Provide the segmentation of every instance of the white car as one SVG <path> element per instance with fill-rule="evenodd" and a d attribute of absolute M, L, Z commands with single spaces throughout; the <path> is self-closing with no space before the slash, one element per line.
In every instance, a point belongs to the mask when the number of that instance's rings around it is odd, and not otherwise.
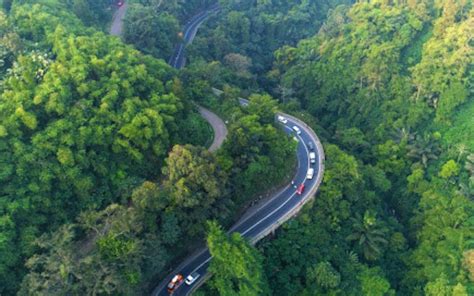
<path fill-rule="evenodd" d="M 200 277 L 200 274 L 196 272 L 194 272 L 192 273 L 186 277 L 185 283 L 190 286 L 191 285 Z"/>
<path fill-rule="evenodd" d="M 293 126 L 292 129 L 297 133 L 295 134 L 300 135 L 301 134 L 301 130 L 296 126 Z"/>
<path fill-rule="evenodd" d="M 309 153 L 310 163 L 313 164 L 316 162 L 316 156 L 315 152 L 311 152 Z"/>
<path fill-rule="evenodd" d="M 278 121 L 284 124 L 286 124 L 288 121 L 286 118 L 280 115 L 279 114 L 277 118 L 278 120 Z"/>
<path fill-rule="evenodd" d="M 307 174 L 306 178 L 310 180 L 313 178 L 314 174 L 314 170 L 313 168 L 309 168 L 307 172 Z"/>

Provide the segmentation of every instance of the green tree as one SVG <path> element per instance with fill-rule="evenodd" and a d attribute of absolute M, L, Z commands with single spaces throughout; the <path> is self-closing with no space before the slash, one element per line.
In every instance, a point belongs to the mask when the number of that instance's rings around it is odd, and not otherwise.
<path fill-rule="evenodd" d="M 375 216 L 366 210 L 362 219 L 359 214 L 356 218 L 351 218 L 353 227 L 353 233 L 346 238 L 350 241 L 355 241 L 356 243 L 361 249 L 365 259 L 370 260 L 375 260 L 381 256 L 383 252 L 383 249 L 387 243 L 387 241 L 385 238 L 385 228 L 379 224 Z"/>
<path fill-rule="evenodd" d="M 436 160 L 440 152 L 440 148 L 439 143 L 431 135 L 425 134 L 423 137 L 417 136 L 412 143 L 407 144 L 407 156 L 413 160 L 421 162 L 426 169 L 430 160 Z"/>
<path fill-rule="evenodd" d="M 340 275 L 331 265 L 329 262 L 325 261 L 326 262 L 321 262 L 316 265 L 315 268 L 309 270 L 309 274 L 308 279 L 311 280 L 316 281 L 317 284 L 323 288 L 331 288 L 333 289 L 339 286 L 341 280 Z"/>
<path fill-rule="evenodd" d="M 162 242 L 171 236 L 166 233 L 164 207 L 166 201 L 157 186 L 150 182 L 145 182 L 133 192 L 129 206 L 113 204 L 101 211 L 86 211 L 81 213 L 76 223 L 63 225 L 51 234 L 41 236 L 36 242 L 40 252 L 28 259 L 27 264 L 29 271 L 21 283 L 20 295 L 43 294 L 59 295 L 64 293 L 77 294 L 81 293 L 92 294 L 134 294 L 143 288 L 139 285 L 149 280 L 154 273 L 162 271 L 166 263 L 173 258 L 165 245 L 171 242 Z M 172 229 L 175 235 L 179 236 L 180 230 Z"/>
<path fill-rule="evenodd" d="M 181 100 L 174 95 L 167 86 L 174 74 L 173 70 L 163 62 L 141 54 L 117 40 L 83 27 L 78 19 L 64 9 L 64 3 L 51 2 L 32 5 L 15 5 L 8 19 L 26 48 L 18 57 L 5 81 L 0 99 L 0 144 L 2 167 L 0 175 L 0 194 L 3 198 L 0 207 L 0 216 L 5 223 L 2 227 L 0 236 L 6 240 L 0 244 L 7 257 L 0 260 L 0 293 L 13 293 L 26 270 L 23 263 L 36 249 L 34 242 L 42 233 L 52 231 L 64 223 L 73 221 L 80 212 L 92 209 L 102 209 L 114 202 L 128 198 L 133 188 L 145 178 L 152 178 L 158 175 L 166 154 L 174 139 L 178 118 L 187 116 Z M 74 35 L 73 31 L 81 31 L 81 35 Z"/>
<path fill-rule="evenodd" d="M 163 169 L 165 189 L 169 192 L 169 198 L 171 207 L 181 222 L 182 227 L 187 230 L 187 233 L 192 236 L 203 233 L 205 229 L 204 220 L 217 217 L 222 218 L 226 218 L 229 213 L 230 200 L 226 191 L 227 180 L 228 176 L 219 166 L 214 156 L 202 147 L 196 147 L 189 145 L 181 146 L 175 145 L 166 160 L 166 165 Z"/>
<path fill-rule="evenodd" d="M 436 179 L 431 182 L 428 190 L 424 192 L 420 201 L 420 213 L 414 217 L 413 221 L 421 224 L 417 233 L 418 244 L 411 254 L 409 261 L 410 269 L 406 276 L 407 280 L 411 282 L 415 280 L 423 284 L 426 292 L 432 295 L 446 293 L 450 295 L 451 289 L 459 283 L 463 285 L 467 284 L 467 274 L 461 269 L 463 258 L 463 253 L 469 250 L 474 233 L 474 227 L 470 218 L 474 215 L 473 202 L 455 192 L 453 185 L 446 180 Z"/>
<path fill-rule="evenodd" d="M 225 64 L 233 71 L 235 71 L 237 75 L 246 78 L 250 78 L 251 74 L 249 70 L 252 65 L 252 63 L 251 59 L 247 57 L 240 54 L 232 53 L 225 55 L 224 60 Z"/>
<path fill-rule="evenodd" d="M 262 267 L 262 257 L 237 233 L 227 236 L 219 225 L 212 221 L 208 226 L 209 227 L 207 241 L 212 258 L 210 265 L 209 270 L 213 275 L 211 282 L 211 286 L 218 290 L 220 295 L 243 295 L 247 296 L 260 295 L 269 295 L 269 288 Z"/>
<path fill-rule="evenodd" d="M 457 176 L 459 173 L 459 167 L 454 160 L 450 160 L 443 165 L 441 170 L 438 175 L 442 178 L 447 179 Z"/>
<path fill-rule="evenodd" d="M 242 201 L 256 193 L 272 186 L 276 182 L 284 177 L 294 162 L 294 157 L 295 146 L 294 141 L 290 140 L 283 132 L 276 129 L 272 124 L 262 123 L 264 121 L 274 121 L 272 110 L 273 102 L 267 98 L 269 104 L 255 105 L 256 110 L 266 117 L 262 120 L 259 115 L 251 113 L 240 117 L 229 126 L 228 140 L 223 145 L 225 155 L 232 159 L 234 168 L 231 175 L 232 183 L 241 196 L 238 200 Z M 260 177 L 265 175 L 265 179 Z"/>
<path fill-rule="evenodd" d="M 277 109 L 277 102 L 268 95 L 262 95 L 254 94 L 250 96 L 248 106 L 245 110 L 250 114 L 257 115 L 259 118 L 259 122 L 263 124 L 272 124 L 275 120 L 275 116 Z"/>
<path fill-rule="evenodd" d="M 390 289 L 390 284 L 382 274 L 380 268 L 366 268 L 358 277 L 361 283 L 363 295 L 372 296 L 376 296 L 395 295 L 393 290 Z"/>
<path fill-rule="evenodd" d="M 167 60 L 171 57 L 175 44 L 179 41 L 178 33 L 180 30 L 179 22 L 174 16 L 166 12 L 162 12 L 158 13 L 148 7 L 143 6 L 139 4 L 132 4 L 126 16 L 125 21 L 124 33 L 123 37 L 126 42 L 133 45 L 145 53 L 150 54 L 156 57 Z"/>
<path fill-rule="evenodd" d="M 18 35 L 8 19 L 6 14 L 0 10 L 0 74 L 0 81 L 3 79 L 3 77 L 7 71 L 7 69 L 11 68 L 16 57 L 20 52 L 22 48 L 22 41 Z M 2 83 L 0 82 L 0 91 L 2 90 Z"/>

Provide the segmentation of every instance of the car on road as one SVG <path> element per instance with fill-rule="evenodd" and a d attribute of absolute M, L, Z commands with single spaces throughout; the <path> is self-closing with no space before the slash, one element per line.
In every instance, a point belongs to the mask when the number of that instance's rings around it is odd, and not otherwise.
<path fill-rule="evenodd" d="M 183 282 L 184 280 L 183 275 L 179 274 L 176 274 L 171 280 L 167 286 L 167 289 L 169 294 L 173 294 L 176 290 Z"/>
<path fill-rule="evenodd" d="M 313 151 L 314 150 L 314 146 L 313 142 L 309 141 L 308 143 L 308 147 L 310 151 Z"/>
<path fill-rule="evenodd" d="M 305 186 L 304 184 L 300 184 L 297 189 L 296 193 L 299 195 L 302 195 L 303 191 L 304 193 Z"/>
<path fill-rule="evenodd" d="M 192 273 L 186 277 L 185 283 L 188 285 L 192 285 L 200 276 L 200 274 L 196 272 L 194 272 Z"/>
<path fill-rule="evenodd" d="M 309 153 L 310 163 L 313 164 L 316 162 L 316 156 L 315 152 L 311 152 Z"/>
<path fill-rule="evenodd" d="M 307 172 L 307 174 L 306 178 L 310 180 L 313 178 L 314 174 L 314 170 L 313 168 L 309 168 Z"/>
<path fill-rule="evenodd" d="M 117 4 L 118 7 L 120 7 L 124 5 L 124 1 L 118 1 Z"/>
<path fill-rule="evenodd" d="M 279 122 L 280 122 L 284 124 L 286 124 L 288 121 L 284 116 L 278 115 L 278 117 L 277 117 Z"/>
<path fill-rule="evenodd" d="M 297 135 L 301 134 L 301 130 L 298 128 L 300 127 L 294 126 L 291 128 L 294 130 Z"/>

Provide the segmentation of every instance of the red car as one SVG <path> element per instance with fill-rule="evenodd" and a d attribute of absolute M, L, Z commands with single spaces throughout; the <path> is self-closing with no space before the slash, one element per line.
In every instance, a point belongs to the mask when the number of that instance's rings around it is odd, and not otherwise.
<path fill-rule="evenodd" d="M 305 186 L 304 184 L 300 184 L 297 189 L 296 193 L 299 195 L 300 195 L 304 192 Z"/>
<path fill-rule="evenodd" d="M 180 274 L 176 274 L 169 283 L 167 287 L 168 292 L 170 295 L 173 294 L 176 289 L 183 283 L 184 279 L 184 277 Z"/>

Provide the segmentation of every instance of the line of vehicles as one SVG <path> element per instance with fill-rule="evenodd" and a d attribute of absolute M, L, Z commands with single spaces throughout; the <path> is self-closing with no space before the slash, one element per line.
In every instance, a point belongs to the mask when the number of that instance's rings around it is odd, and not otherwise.
<path fill-rule="evenodd" d="M 167 292 L 171 295 L 184 283 L 189 286 L 196 282 L 196 281 L 200 276 L 200 274 L 196 272 L 193 272 L 185 278 L 182 274 L 177 274 L 172 278 L 167 287 Z M 314 178 L 315 169 L 311 166 L 315 165 L 316 161 L 316 154 L 314 150 L 314 145 L 311 141 L 306 144 L 310 152 L 309 153 L 310 167 L 309 167 L 306 175 L 306 179 L 310 180 Z M 305 189 L 305 185 L 306 184 L 302 183 L 298 186 L 295 185 L 293 180 L 292 185 L 296 188 L 296 192 L 299 196 L 303 194 Z M 288 119 L 283 116 L 278 115 L 277 120 L 283 124 L 288 124 Z M 301 135 L 301 130 L 298 126 L 293 126 L 292 129 L 296 135 Z"/>
<path fill-rule="evenodd" d="M 314 176 L 315 170 L 312 166 L 316 164 L 316 154 L 314 151 L 314 145 L 310 140 L 307 144 L 307 146 L 309 150 L 310 167 L 309 167 L 306 175 L 306 179 L 311 180 Z M 303 183 L 298 186 L 295 185 L 293 180 L 292 182 L 292 186 L 293 184 L 296 189 L 296 193 L 301 196 L 304 191 L 305 187 L 304 183 Z M 281 123 L 285 125 L 288 123 L 288 119 L 282 115 L 278 115 L 277 120 Z M 291 128 L 296 135 L 295 140 L 299 141 L 296 137 L 297 136 L 301 134 L 301 129 L 297 126 L 295 125 Z"/>

